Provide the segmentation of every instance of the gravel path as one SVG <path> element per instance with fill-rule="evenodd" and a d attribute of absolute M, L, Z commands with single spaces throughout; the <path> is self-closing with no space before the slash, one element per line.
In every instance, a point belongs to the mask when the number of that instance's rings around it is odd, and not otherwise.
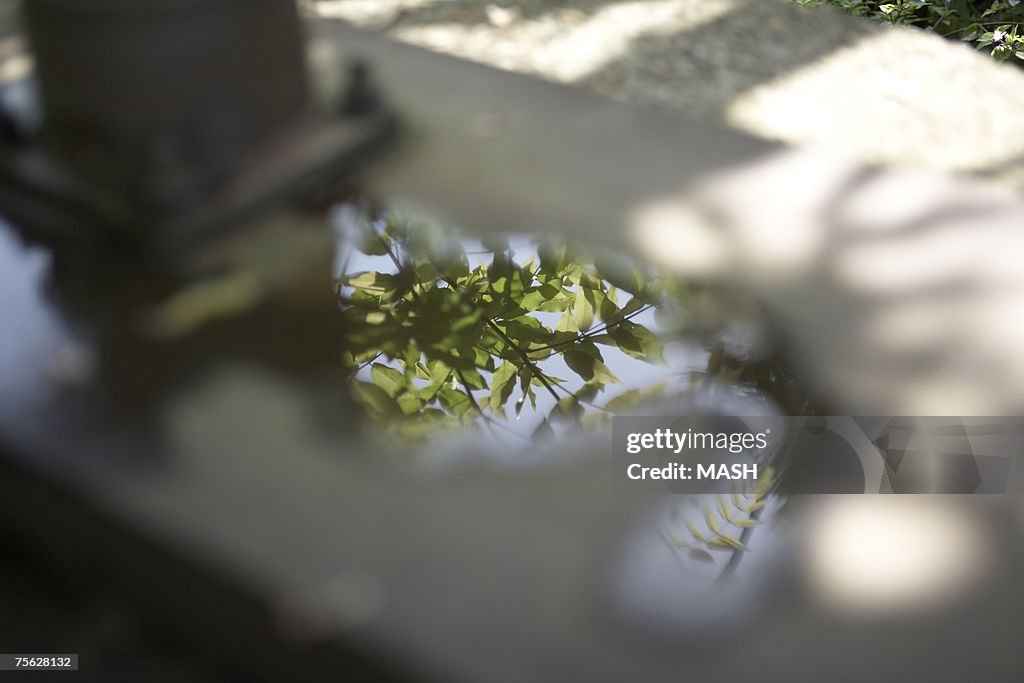
<path fill-rule="evenodd" d="M 310 10 L 409 42 L 503 68 L 588 87 L 613 98 L 682 110 L 691 115 L 790 143 L 828 146 L 868 161 L 894 165 L 912 165 L 989 175 L 1024 190 L 1024 70 L 996 63 L 966 47 L 917 30 L 891 28 L 844 16 L 825 8 L 805 9 L 780 0 L 598 0 L 495 2 L 464 0 L 323 0 L 306 2 Z"/>

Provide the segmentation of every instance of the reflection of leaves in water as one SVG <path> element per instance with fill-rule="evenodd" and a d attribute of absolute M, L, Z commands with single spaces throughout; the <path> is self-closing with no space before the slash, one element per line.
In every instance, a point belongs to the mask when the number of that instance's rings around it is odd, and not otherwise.
<path fill-rule="evenodd" d="M 735 490 L 728 496 L 718 495 L 713 502 L 702 507 L 703 525 L 690 521 L 686 521 L 687 536 L 671 532 L 665 537 L 671 545 L 686 550 L 686 558 L 700 562 L 711 563 L 715 561 L 713 551 L 725 551 L 729 554 L 718 579 L 726 579 L 734 573 L 744 553 L 749 550 L 749 539 L 754 529 L 760 522 L 761 511 L 777 482 L 776 471 L 772 466 L 765 466 L 756 482 L 749 483 L 741 490 Z"/>
<path fill-rule="evenodd" d="M 387 433 L 401 439 L 416 439 L 459 425 L 526 434 L 505 424 L 529 410 L 536 414 L 534 436 L 606 424 L 612 414 L 634 414 L 643 404 L 668 397 L 673 373 L 666 370 L 665 381 L 648 388 L 619 388 L 605 396 L 607 386 L 622 384 L 619 375 L 630 359 L 663 366 L 666 335 L 644 325 L 653 316 L 661 325 L 710 349 L 706 372 L 675 371 L 676 389 L 715 401 L 716 394 L 734 384 L 753 389 L 775 401 L 788 415 L 803 414 L 808 410 L 805 393 L 796 386 L 780 355 L 763 339 L 741 348 L 721 336 L 731 328 L 760 330 L 764 322 L 747 301 L 736 301 L 721 293 L 666 277 L 620 253 L 589 252 L 565 241 L 543 238 L 512 249 L 506 237 L 490 237 L 468 252 L 456 232 L 429 221 L 391 212 L 380 220 L 351 219 L 348 247 L 360 250 L 362 270 L 345 269 L 336 282 L 346 327 L 346 363 L 354 396 L 373 418 L 389 422 Z M 679 319 L 686 319 L 686 330 L 679 330 Z"/>
<path fill-rule="evenodd" d="M 344 273 L 336 282 L 346 324 L 346 361 L 354 395 L 372 417 L 391 421 L 394 433 L 409 438 L 421 437 L 443 426 L 484 423 L 488 429 L 501 428 L 511 402 L 517 417 L 527 405 L 536 411 L 538 391 L 549 394 L 555 403 L 536 431 L 552 434 L 552 421 L 575 426 L 586 418 L 596 423 L 649 397 L 652 392 L 628 391 L 607 401 L 600 397 L 606 385 L 622 383 L 608 367 L 606 354 L 620 353 L 646 362 L 664 364 L 662 339 L 635 319 L 671 295 L 678 295 L 680 286 L 623 257 L 590 254 L 563 242 L 543 240 L 524 250 L 531 255 L 520 264 L 505 238 L 484 240 L 483 250 L 469 255 L 457 239 L 422 222 L 415 223 L 394 214 L 381 221 L 366 221 L 355 245 L 364 254 L 382 257 L 387 268 Z M 554 377 L 549 365 L 558 357 L 579 380 Z"/>

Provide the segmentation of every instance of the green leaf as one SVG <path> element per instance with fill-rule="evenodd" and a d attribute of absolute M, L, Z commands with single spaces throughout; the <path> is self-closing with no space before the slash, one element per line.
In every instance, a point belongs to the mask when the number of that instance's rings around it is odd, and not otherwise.
<path fill-rule="evenodd" d="M 531 312 L 536 311 L 544 304 L 548 302 L 549 298 L 544 296 L 538 289 L 533 289 L 527 291 L 518 303 L 519 307 L 526 312 Z"/>
<path fill-rule="evenodd" d="M 429 369 L 430 377 L 427 385 L 423 391 L 424 395 L 430 398 L 434 397 L 442 385 L 446 383 L 452 370 L 443 361 L 437 360 L 429 362 Z"/>
<path fill-rule="evenodd" d="M 595 311 L 593 290 L 585 287 L 581 285 L 576 292 L 574 306 L 573 305 L 575 323 L 578 330 L 585 332 L 590 329 L 593 322 Z"/>
<path fill-rule="evenodd" d="M 479 372 L 474 368 L 468 368 L 459 371 L 460 380 L 461 380 L 472 389 L 483 389 L 487 387 L 487 383 Z"/>
<path fill-rule="evenodd" d="M 770 466 L 766 466 L 762 471 L 756 482 L 755 481 L 754 492 L 755 496 L 763 496 L 770 490 L 773 484 L 775 473 L 774 468 Z"/>
<path fill-rule="evenodd" d="M 398 411 L 398 407 L 394 400 L 380 387 L 372 383 L 355 380 L 352 383 L 352 390 L 356 400 L 373 413 L 380 417 L 392 416 Z"/>
<path fill-rule="evenodd" d="M 387 255 L 387 241 L 370 228 L 361 237 L 359 245 L 356 247 L 363 253 L 369 255 Z"/>
<path fill-rule="evenodd" d="M 643 345 L 640 339 L 623 326 L 626 321 L 608 329 L 607 335 L 623 352 L 635 358 L 646 360 Z"/>
<path fill-rule="evenodd" d="M 689 558 L 701 562 L 714 562 L 714 558 L 707 551 L 700 548 L 694 548 L 689 551 Z"/>
<path fill-rule="evenodd" d="M 549 342 L 554 333 L 537 319 L 532 317 L 526 316 L 504 322 L 506 334 L 513 339 L 522 342 L 539 342 L 544 343 Z"/>
<path fill-rule="evenodd" d="M 382 389 L 390 398 L 394 398 L 401 392 L 405 385 L 405 378 L 403 374 L 396 369 L 379 363 L 374 363 L 371 367 L 371 377 L 374 383 Z"/>
<path fill-rule="evenodd" d="M 601 290 L 602 286 L 602 282 L 601 279 L 585 271 L 581 271 L 579 278 L 579 284 L 583 287 L 597 291 Z"/>
<path fill-rule="evenodd" d="M 622 414 L 635 406 L 643 396 L 639 390 L 633 389 L 625 392 L 609 400 L 605 405 L 605 409 L 616 414 Z"/>
<path fill-rule="evenodd" d="M 464 279 L 468 276 L 470 271 L 468 261 L 464 254 L 459 254 L 444 260 L 438 265 L 440 265 L 446 278 L 455 282 L 460 285 L 465 284 Z"/>
<path fill-rule="evenodd" d="M 548 282 L 542 282 L 537 288 L 537 292 L 541 294 L 546 299 L 552 299 L 559 295 L 562 291 L 560 286 L 556 286 Z"/>
<path fill-rule="evenodd" d="M 569 348 L 563 354 L 563 359 L 570 369 L 580 376 L 585 381 L 592 381 L 595 377 L 595 365 L 598 361 L 589 355 L 575 348 Z"/>
<path fill-rule="evenodd" d="M 538 439 L 549 439 L 555 437 L 555 433 L 552 428 L 548 419 L 543 419 L 534 431 L 531 438 Z"/>
<path fill-rule="evenodd" d="M 605 384 L 622 384 L 621 380 L 611 372 L 603 362 L 595 360 L 593 365 L 595 380 Z"/>
<path fill-rule="evenodd" d="M 583 339 L 573 347 L 598 361 L 603 361 L 603 357 L 600 351 L 594 343 L 589 339 Z"/>
<path fill-rule="evenodd" d="M 492 351 L 486 350 L 474 345 L 473 349 L 474 359 L 474 364 L 477 368 L 481 368 L 488 371 L 494 371 L 495 367 L 495 359 Z"/>
<path fill-rule="evenodd" d="M 575 396 L 579 401 L 589 403 L 593 402 L 599 392 L 603 389 L 603 385 L 596 383 L 586 383 L 575 392 Z"/>
<path fill-rule="evenodd" d="M 552 412 L 552 416 L 568 422 L 575 422 L 584 416 L 584 410 L 575 397 L 570 396 L 559 400 Z"/>
<path fill-rule="evenodd" d="M 644 307 L 644 301 L 638 297 L 634 296 L 622 307 L 619 313 L 620 319 L 635 313 Z"/>
<path fill-rule="evenodd" d="M 635 268 L 631 260 L 624 254 L 612 253 L 602 255 L 595 259 L 595 265 L 601 277 L 619 289 L 634 294 L 639 293 L 643 287 L 643 279 L 639 270 Z"/>
<path fill-rule="evenodd" d="M 520 269 L 521 271 L 520 276 L 525 288 L 530 286 L 534 278 L 534 273 L 537 267 L 535 258 L 531 257 L 527 261 L 523 263 Z"/>
<path fill-rule="evenodd" d="M 704 508 L 704 516 L 707 524 L 710 531 L 716 534 L 720 534 L 720 526 L 711 509 L 709 508 Z"/>
<path fill-rule="evenodd" d="M 615 321 L 619 314 L 619 309 L 608 294 L 600 297 L 599 310 L 600 319 L 606 323 Z"/>
<path fill-rule="evenodd" d="M 456 417 L 462 418 L 473 407 L 467 395 L 463 392 L 453 388 L 446 383 L 441 389 L 438 395 L 441 404 L 451 412 Z"/>
<path fill-rule="evenodd" d="M 411 368 L 415 371 L 415 366 L 418 364 L 422 354 L 415 342 L 410 342 L 406 348 L 402 358 L 404 365 L 407 370 Z"/>
<path fill-rule="evenodd" d="M 728 534 L 720 534 L 718 538 L 723 542 L 729 546 L 735 549 L 742 550 L 749 550 L 749 548 L 742 543 L 736 538 Z"/>
<path fill-rule="evenodd" d="M 361 364 L 378 357 L 380 352 L 375 349 L 369 349 L 353 354 L 353 364 Z"/>
<path fill-rule="evenodd" d="M 718 496 L 717 501 L 719 513 L 723 520 L 727 522 L 732 522 L 728 507 L 725 500 L 723 496 Z"/>
<path fill-rule="evenodd" d="M 521 391 L 525 394 L 531 383 L 531 380 L 535 377 L 532 369 L 530 365 L 525 364 L 518 368 L 518 378 Z"/>
<path fill-rule="evenodd" d="M 600 352 L 588 339 L 567 349 L 563 354 L 563 361 L 577 374 L 587 382 L 593 381 L 603 384 L 611 383 L 621 384 L 620 380 L 611 372 L 603 362 Z"/>
<path fill-rule="evenodd" d="M 558 297 L 547 301 L 540 305 L 537 310 L 543 312 L 563 312 L 570 308 L 573 302 L 573 297 Z"/>
<path fill-rule="evenodd" d="M 560 318 L 555 331 L 558 332 L 569 332 L 574 333 L 578 332 L 578 329 L 575 318 L 570 310 L 566 310 Z"/>
<path fill-rule="evenodd" d="M 743 508 L 746 513 L 751 514 L 762 508 L 766 502 L 765 500 L 757 500 L 752 503 L 747 505 Z"/>
<path fill-rule="evenodd" d="M 543 310 L 550 311 L 563 303 L 562 301 L 551 302 L 561 293 L 561 288 L 545 283 L 543 283 L 536 287 L 524 290 L 524 293 L 519 302 L 519 306 L 525 311 L 530 311 Z M 564 310 L 564 307 L 557 310 Z"/>
<path fill-rule="evenodd" d="M 550 275 L 558 274 L 564 267 L 568 259 L 566 246 L 551 240 L 544 240 L 538 247 L 538 253 L 540 260 L 542 271 Z"/>
<path fill-rule="evenodd" d="M 667 364 L 663 354 L 664 350 L 664 343 L 661 338 L 644 326 L 630 321 L 623 321 L 622 326 L 626 330 L 634 337 L 639 339 L 641 347 L 641 352 L 645 361 L 660 365 L 665 365 Z"/>
<path fill-rule="evenodd" d="M 397 289 L 398 284 L 398 280 L 397 276 L 384 273 L 369 271 L 343 279 L 344 283 L 350 286 L 374 296 L 382 296 Z"/>
<path fill-rule="evenodd" d="M 493 374 L 490 387 L 491 395 L 489 401 L 492 412 L 499 412 L 511 394 L 514 388 L 517 368 L 512 362 L 504 361 Z"/>
<path fill-rule="evenodd" d="M 412 415 L 418 413 L 424 406 L 423 401 L 417 396 L 410 393 L 406 393 L 398 397 L 396 401 L 399 408 L 404 415 Z"/>
<path fill-rule="evenodd" d="M 457 334 L 470 330 L 479 322 L 482 316 L 482 310 L 476 309 L 470 313 L 460 317 L 451 323 L 451 331 Z"/>

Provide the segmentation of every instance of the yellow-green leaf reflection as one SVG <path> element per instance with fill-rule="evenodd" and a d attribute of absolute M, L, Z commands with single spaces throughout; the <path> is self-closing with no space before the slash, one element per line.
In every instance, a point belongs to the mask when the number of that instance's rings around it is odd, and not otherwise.
<path fill-rule="evenodd" d="M 482 431 L 513 446 L 538 438 L 607 426 L 612 415 L 642 414 L 652 402 L 672 400 L 688 393 L 712 391 L 724 377 L 772 395 L 772 383 L 789 387 L 789 376 L 773 363 L 751 362 L 767 355 L 751 348 L 736 349 L 723 336 L 738 319 L 747 325 L 749 318 L 722 316 L 721 299 L 707 290 L 664 275 L 637 259 L 551 238 L 533 239 L 528 234 L 473 240 L 435 222 L 393 210 L 373 217 L 351 206 L 345 211 L 335 283 L 346 327 L 344 356 L 352 396 L 370 419 L 387 427 L 375 431 L 401 443 L 443 437 L 457 427 Z"/>

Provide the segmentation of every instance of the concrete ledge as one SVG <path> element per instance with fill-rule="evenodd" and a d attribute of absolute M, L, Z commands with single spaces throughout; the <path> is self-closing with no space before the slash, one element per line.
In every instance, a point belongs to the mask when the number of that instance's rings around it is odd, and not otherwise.
<path fill-rule="evenodd" d="M 320 16 L 339 18 L 414 44 L 507 69 L 586 86 L 602 94 L 630 102 L 663 106 L 790 144 L 824 146 L 868 162 L 983 174 L 1024 190 L 1024 70 L 998 63 L 970 48 L 918 30 L 886 27 L 868 20 L 845 16 L 825 7 L 808 9 L 780 0 L 577 0 L 565 3 L 531 1 L 494 3 L 477 0 L 327 0 L 308 4 Z"/>

